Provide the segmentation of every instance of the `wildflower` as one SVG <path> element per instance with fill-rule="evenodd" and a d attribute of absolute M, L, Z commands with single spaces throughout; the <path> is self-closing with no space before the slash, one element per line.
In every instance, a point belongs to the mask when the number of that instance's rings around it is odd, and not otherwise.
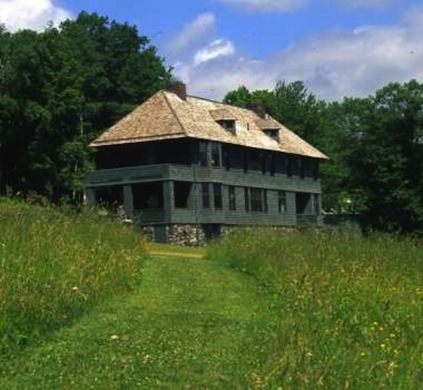
<path fill-rule="evenodd" d="M 393 375 L 395 370 L 398 366 L 398 365 L 394 363 L 396 362 L 392 362 L 388 365 L 387 370 L 388 375 L 392 376 Z"/>
<path fill-rule="evenodd" d="M 383 344 L 380 344 L 381 349 L 385 349 L 386 348 L 386 344 L 382 343 Z"/>
<path fill-rule="evenodd" d="M 143 363 L 146 364 L 151 360 L 150 357 L 150 355 L 146 354 L 143 358 Z"/>
<path fill-rule="evenodd" d="M 115 334 L 116 335 L 113 335 L 109 338 L 112 340 L 118 340 L 119 338 L 119 336 Z"/>
<path fill-rule="evenodd" d="M 76 292 L 80 289 L 76 286 L 73 286 L 72 289 L 72 291 Z"/>

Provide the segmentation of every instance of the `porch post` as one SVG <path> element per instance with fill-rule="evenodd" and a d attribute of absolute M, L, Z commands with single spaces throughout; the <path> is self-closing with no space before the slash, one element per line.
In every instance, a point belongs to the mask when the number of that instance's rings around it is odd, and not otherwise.
<path fill-rule="evenodd" d="M 131 218 L 134 216 L 134 207 L 133 196 L 132 185 L 123 185 L 124 205 L 125 211 L 128 217 Z"/>
<path fill-rule="evenodd" d="M 316 211 L 316 198 L 315 198 L 317 195 L 313 193 L 310 196 L 311 207 L 310 208 L 310 214 L 313 215 L 313 216 L 317 214 Z"/>
<path fill-rule="evenodd" d="M 174 199 L 174 182 L 172 181 L 166 181 L 164 182 L 163 183 L 163 195 L 164 199 L 163 199 L 165 219 L 166 222 L 171 222 L 172 216 L 175 208 Z"/>
<path fill-rule="evenodd" d="M 95 189 L 93 188 L 89 188 L 89 187 L 85 189 L 84 194 L 84 204 L 89 207 L 95 207 L 96 205 L 96 196 Z"/>

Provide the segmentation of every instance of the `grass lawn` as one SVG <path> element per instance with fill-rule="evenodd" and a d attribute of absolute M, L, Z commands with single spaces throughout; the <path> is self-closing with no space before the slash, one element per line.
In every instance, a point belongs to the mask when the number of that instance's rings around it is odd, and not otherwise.
<path fill-rule="evenodd" d="M 144 264 L 141 286 L 137 292 L 124 299 L 115 301 L 100 312 L 93 312 L 80 320 L 72 327 L 59 331 L 48 341 L 26 349 L 15 357 L 0 360 L 0 389 L 95 388 L 158 388 L 212 388 L 253 386 L 255 382 L 254 372 L 261 371 L 261 362 L 265 360 L 274 333 L 272 317 L 268 310 L 268 301 L 260 296 L 256 284 L 252 278 L 212 262 L 159 257 L 153 257 Z"/>
<path fill-rule="evenodd" d="M 168 255 L 169 256 L 180 256 L 180 255 L 188 257 L 197 258 L 201 258 L 206 255 L 207 249 L 203 247 L 189 247 L 173 245 L 164 244 L 156 243 L 148 243 L 147 249 L 150 253 L 163 255 L 164 256 Z"/>

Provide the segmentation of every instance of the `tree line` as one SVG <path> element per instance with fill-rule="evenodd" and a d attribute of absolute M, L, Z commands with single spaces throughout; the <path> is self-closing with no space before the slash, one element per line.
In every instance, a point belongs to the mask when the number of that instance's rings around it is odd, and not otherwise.
<path fill-rule="evenodd" d="M 363 228 L 390 231 L 408 232 L 423 231 L 423 85 L 415 80 L 404 83 L 391 83 L 366 98 L 345 98 L 340 102 L 327 102 L 316 98 L 312 93 L 308 92 L 303 82 L 299 81 L 291 83 L 279 82 L 273 90 L 261 90 L 249 91 L 244 85 L 227 94 L 223 101 L 240 106 L 246 106 L 249 102 L 260 101 L 264 102 L 269 113 L 303 138 L 323 151 L 331 158 L 322 165 L 323 205 L 327 212 L 356 214 Z"/>
<path fill-rule="evenodd" d="M 24 30 L 12 33 L 0 25 L 0 194 L 41 195 L 55 203 L 62 202 L 81 203 L 84 177 L 92 168 L 92 152 L 88 146 L 91 140 L 157 91 L 168 86 L 172 78 L 172 69 L 167 66 L 147 37 L 140 34 L 136 27 L 110 20 L 103 16 L 82 12 L 76 19 L 63 22 L 58 28 L 52 26 L 41 32 Z M 278 82 L 272 90 L 249 90 L 243 86 L 227 93 L 224 102 L 240 106 L 262 100 L 270 114 L 328 155 L 331 159 L 322 165 L 323 201 L 325 211 L 337 213 L 352 213 L 358 215 L 363 227 L 402 232 L 423 231 L 423 85 L 415 80 L 404 83 L 391 83 L 367 98 L 347 98 L 338 102 L 327 102 L 318 98 L 308 91 L 302 81 L 290 83 Z"/>
<path fill-rule="evenodd" d="M 75 20 L 67 20 L 57 28 L 51 27 L 40 33 L 28 30 L 10 33 L 4 27 L 0 28 L 0 191 L 26 196 L 31 192 L 43 195 L 53 202 L 65 201 L 80 202 L 83 188 L 83 178 L 91 168 L 91 152 L 88 145 L 96 136 L 168 83 L 172 74 L 147 38 L 139 34 L 136 27 L 111 21 L 102 16 L 82 12 Z"/>

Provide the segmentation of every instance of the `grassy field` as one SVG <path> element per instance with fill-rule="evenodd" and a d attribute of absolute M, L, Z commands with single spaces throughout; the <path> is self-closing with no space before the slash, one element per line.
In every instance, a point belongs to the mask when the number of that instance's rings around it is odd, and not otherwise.
<path fill-rule="evenodd" d="M 114 299 L 106 309 L 94 311 L 67 329 L 60 331 L 48 342 L 27 349 L 13 359 L 0 361 L 0 389 L 30 389 L 87 388 L 110 389 L 135 388 L 246 388 L 255 382 L 255 373 L 261 372 L 261 362 L 265 362 L 269 346 L 274 343 L 275 322 L 266 296 L 259 293 L 253 278 L 217 265 L 213 262 L 196 260 L 156 257 L 144 262 L 142 282 L 139 289 L 126 299 Z"/>
<path fill-rule="evenodd" d="M 56 210 L 6 202 L 0 202 L 0 354 L 28 344 L 48 333 L 70 323 L 93 307 L 102 303 L 112 296 L 125 293 L 138 284 L 141 258 L 145 252 L 145 245 L 138 234 L 121 225 L 92 214 L 65 216 Z"/>
<path fill-rule="evenodd" d="M 419 388 L 423 381 L 423 244 L 415 241 L 377 234 L 363 240 L 362 236 L 324 232 L 293 232 L 282 235 L 274 232 L 254 230 L 241 232 L 211 248 L 209 258 L 255 277 L 265 291 L 274 297 L 273 305 L 278 318 L 277 342 L 270 353 L 265 368 L 259 379 L 268 386 L 296 388 L 308 387 L 343 388 L 395 388 L 410 389 Z"/>
<path fill-rule="evenodd" d="M 204 249 L 191 249 L 149 244 L 146 249 L 152 254 L 144 258 L 145 246 L 136 233 L 124 226 L 93 216 L 66 217 L 50 210 L 0 205 L 1 242 L 7 245 L 0 250 L 0 301 L 7 310 L 1 311 L 2 339 L 13 345 L 0 354 L 0 389 L 23 389 L 92 388 L 96 389 L 149 388 L 250 388 L 263 389 L 282 388 L 377 389 L 382 388 L 417 389 L 423 381 L 423 285 L 423 247 L 421 243 L 385 236 L 376 236 L 366 239 L 334 233 L 302 232 L 243 231 L 209 247 L 203 260 Z M 20 341 L 19 334 L 25 335 L 27 343 Z M 11 302 L 22 310 L 12 310 Z"/>

